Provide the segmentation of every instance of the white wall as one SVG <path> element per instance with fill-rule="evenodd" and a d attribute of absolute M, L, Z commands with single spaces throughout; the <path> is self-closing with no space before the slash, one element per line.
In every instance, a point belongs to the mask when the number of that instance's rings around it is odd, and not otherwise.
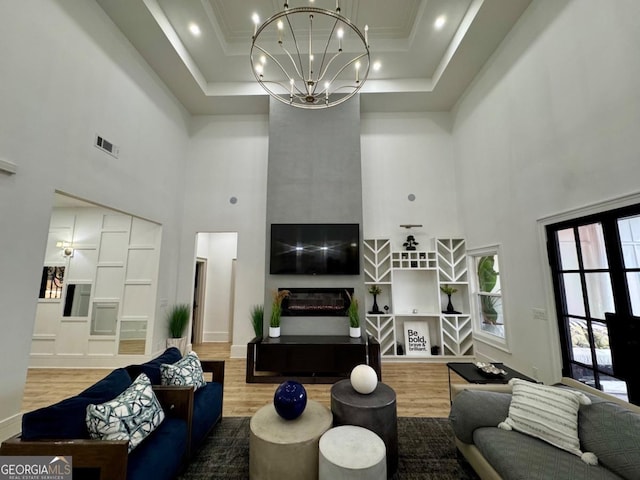
<path fill-rule="evenodd" d="M 430 239 L 434 237 L 457 237 L 463 234 L 459 220 L 456 193 L 458 179 L 454 161 L 450 114 L 446 113 L 382 113 L 363 115 L 361 123 L 362 176 L 363 180 L 363 214 L 364 238 L 392 238 L 394 250 L 401 250 L 408 232 L 400 224 L 423 224 L 422 228 L 412 229 L 412 233 L 420 244 L 420 249 L 431 249 Z M 416 195 L 414 202 L 407 199 L 410 194 Z"/>
<path fill-rule="evenodd" d="M 640 91 L 637 86 L 640 75 L 640 3 L 635 0 L 585 0 L 561 1 L 535 0 L 472 86 L 457 108 L 454 126 L 455 155 L 459 180 L 457 192 L 469 248 L 501 242 L 504 256 L 500 271 L 505 275 L 505 316 L 512 328 L 511 355 L 483 345 L 476 350 L 490 358 L 503 361 L 527 374 L 533 374 L 533 365 L 539 369 L 540 379 L 548 382 L 559 379 L 561 367 L 548 266 L 544 260 L 545 247 L 539 243 L 536 221 L 542 217 L 638 191 L 640 140 Z M 548 321 L 533 319 L 532 308 L 547 308 Z"/>
<path fill-rule="evenodd" d="M 198 258 L 207 258 L 207 263 L 203 331 L 203 342 L 230 342 L 233 315 L 234 289 L 234 262 L 237 257 L 237 242 L 238 236 L 236 232 L 205 233 L 201 232 L 197 234 L 197 249 L 196 254 Z"/>
<path fill-rule="evenodd" d="M 19 430 L 20 411 L 33 330 L 39 282 L 43 264 L 54 191 L 58 190 L 164 224 L 160 265 L 159 298 L 171 299 L 176 293 L 178 228 L 182 197 L 182 162 L 187 140 L 186 114 L 95 3 L 82 0 L 24 1 L 0 3 L 0 157 L 17 164 L 17 175 L 0 175 L 0 272 L 11 272 L 12 280 L 0 288 L 0 328 L 7 333 L 0 338 L 0 350 L 8 361 L 0 362 L 0 439 Z M 96 132 L 120 146 L 120 159 L 115 159 L 92 146 Z M 154 347 L 162 346 L 167 333 L 158 329 L 154 334 Z"/>
<path fill-rule="evenodd" d="M 250 310 L 252 305 L 263 303 L 265 260 L 266 184 L 268 143 L 268 118 L 262 115 L 252 116 L 205 116 L 193 118 L 190 130 L 191 137 L 186 160 L 185 198 L 181 238 L 179 285 L 178 297 L 182 301 L 189 301 L 193 296 L 193 281 L 195 269 L 196 232 L 238 232 L 235 302 L 234 312 L 235 318 L 231 341 L 232 345 L 231 354 L 236 357 L 245 357 L 246 345 L 254 336 L 250 320 Z M 236 197 L 237 203 L 231 203 L 231 197 Z"/>

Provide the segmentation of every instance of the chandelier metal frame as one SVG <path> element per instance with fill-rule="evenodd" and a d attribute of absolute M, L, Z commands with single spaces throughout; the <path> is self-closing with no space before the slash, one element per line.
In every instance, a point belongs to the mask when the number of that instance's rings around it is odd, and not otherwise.
<path fill-rule="evenodd" d="M 339 105 L 355 95 L 362 87 L 368 78 L 370 66 L 370 54 L 368 42 L 368 29 L 366 25 L 364 34 L 351 20 L 341 15 L 338 1 L 335 11 L 309 6 L 290 8 L 285 1 L 284 10 L 271 16 L 260 25 L 256 24 L 252 41 L 250 57 L 252 71 L 257 81 L 269 95 L 285 104 L 304 109 L 321 109 Z M 315 21 L 319 17 L 331 29 L 326 38 L 319 41 L 313 29 Z M 307 17 L 308 27 L 305 40 L 308 44 L 303 47 L 298 40 L 300 36 L 299 25 L 305 20 L 300 20 L 301 15 Z M 348 52 L 343 49 L 344 30 L 348 28 L 353 35 L 348 36 L 356 40 L 350 42 Z M 275 35 L 270 38 L 277 39 L 278 53 L 269 50 L 276 42 L 268 37 L 275 31 Z M 320 43 L 320 52 L 313 50 Z"/>

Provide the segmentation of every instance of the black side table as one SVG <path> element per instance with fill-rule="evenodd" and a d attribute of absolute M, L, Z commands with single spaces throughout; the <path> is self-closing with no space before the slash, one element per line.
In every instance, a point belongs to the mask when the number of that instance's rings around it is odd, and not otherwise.
<path fill-rule="evenodd" d="M 448 379 L 450 398 L 451 402 L 451 370 L 469 383 L 480 384 L 507 384 L 513 378 L 519 378 L 534 383 L 538 383 L 538 381 L 519 372 L 501 363 L 493 363 L 496 367 L 505 371 L 506 375 L 496 377 L 483 374 L 474 363 L 468 362 L 447 362 L 448 374 Z"/>

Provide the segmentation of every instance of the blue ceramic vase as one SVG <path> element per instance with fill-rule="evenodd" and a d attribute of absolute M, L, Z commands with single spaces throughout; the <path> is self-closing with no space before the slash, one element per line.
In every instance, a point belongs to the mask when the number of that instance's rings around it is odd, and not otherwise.
<path fill-rule="evenodd" d="M 274 397 L 274 404 L 276 412 L 283 418 L 287 420 L 292 420 L 298 418 L 303 412 L 307 403 L 307 394 L 303 385 L 295 381 L 286 381 L 277 387 Z"/>

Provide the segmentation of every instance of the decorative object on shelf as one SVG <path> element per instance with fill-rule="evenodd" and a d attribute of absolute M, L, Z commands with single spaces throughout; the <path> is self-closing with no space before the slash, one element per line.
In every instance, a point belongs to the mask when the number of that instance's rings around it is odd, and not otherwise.
<path fill-rule="evenodd" d="M 350 302 L 349 306 L 347 311 L 350 323 L 349 336 L 353 338 L 360 338 L 361 334 L 360 323 L 358 308 L 358 302 L 356 298 L 351 296 L 348 290 L 346 292 Z"/>
<path fill-rule="evenodd" d="M 492 293 L 496 285 L 499 273 L 494 269 L 495 257 L 492 255 L 481 257 L 478 262 L 477 271 L 479 285 L 479 292 Z M 484 323 L 494 325 L 497 323 L 498 313 L 495 308 L 498 298 L 487 295 L 480 295 L 481 309 Z"/>
<path fill-rule="evenodd" d="M 279 416 L 286 420 L 293 420 L 299 417 L 305 410 L 307 403 L 307 392 L 303 385 L 298 382 L 289 380 L 284 382 L 277 387 L 274 396 L 274 407 Z"/>
<path fill-rule="evenodd" d="M 384 305 L 383 310 L 384 308 L 385 314 L 388 314 L 390 309 L 391 308 L 387 305 Z"/>
<path fill-rule="evenodd" d="M 382 314 L 382 310 L 381 312 L 377 304 L 377 296 L 382 292 L 381 288 L 377 285 L 371 285 L 368 290 L 369 293 L 373 295 L 373 303 L 372 310 L 367 313 L 374 314 Z"/>
<path fill-rule="evenodd" d="M 412 235 L 408 235 L 406 240 L 403 244 L 403 245 L 407 251 L 414 251 L 416 250 L 416 246 L 420 244 L 419 243 L 415 241 L 415 237 Z"/>
<path fill-rule="evenodd" d="M 289 290 L 278 290 L 273 293 L 273 298 L 271 315 L 270 319 L 269 336 L 275 338 L 280 337 L 280 319 L 281 315 L 282 301 L 290 294 Z"/>
<path fill-rule="evenodd" d="M 480 371 L 484 375 L 491 377 L 499 377 L 504 376 L 508 373 L 505 370 L 501 369 L 490 363 L 480 362 L 476 362 L 475 365 Z"/>
<path fill-rule="evenodd" d="M 184 356 L 187 344 L 187 337 L 185 336 L 185 331 L 189 322 L 190 314 L 190 305 L 185 303 L 183 304 L 177 304 L 172 306 L 167 313 L 167 318 L 169 333 L 166 343 L 167 348 L 172 347 L 177 347 Z"/>
<path fill-rule="evenodd" d="M 404 348 L 402 344 L 401 343 L 397 343 L 396 352 L 397 355 L 404 355 Z"/>
<path fill-rule="evenodd" d="M 450 314 L 460 314 L 461 312 L 455 310 L 452 304 L 451 299 L 452 294 L 458 292 L 457 288 L 445 284 L 445 285 L 440 286 L 440 290 L 448 296 L 448 304 L 445 311 L 444 309 L 441 313 Z"/>
<path fill-rule="evenodd" d="M 436 345 L 435 345 L 431 347 L 431 355 L 436 356 L 440 354 L 440 346 Z"/>
<path fill-rule="evenodd" d="M 367 395 L 371 393 L 376 389 L 378 382 L 377 374 L 373 368 L 365 364 L 361 364 L 354 367 L 350 375 L 351 386 L 359 393 L 362 394 Z"/>
<path fill-rule="evenodd" d="M 430 344 L 429 328 L 428 323 L 422 321 L 404 321 L 404 333 L 406 349 L 406 355 L 416 355 L 429 356 L 431 347 Z"/>
<path fill-rule="evenodd" d="M 254 29 L 250 55 L 253 73 L 257 81 L 269 95 L 281 102 L 295 107 L 309 109 L 321 109 L 341 104 L 357 93 L 367 80 L 370 68 L 370 55 L 368 39 L 368 25 L 362 31 L 349 19 L 342 15 L 339 0 L 334 11 L 312 6 L 290 8 L 286 0 L 283 11 L 274 14 L 261 24 L 257 13 L 253 14 Z M 377 61 L 373 69 L 379 68 Z"/>
<path fill-rule="evenodd" d="M 250 314 L 251 316 L 251 320 L 254 331 L 255 336 L 259 338 L 263 337 L 263 327 L 264 309 L 263 305 L 254 305 L 251 310 Z"/>

